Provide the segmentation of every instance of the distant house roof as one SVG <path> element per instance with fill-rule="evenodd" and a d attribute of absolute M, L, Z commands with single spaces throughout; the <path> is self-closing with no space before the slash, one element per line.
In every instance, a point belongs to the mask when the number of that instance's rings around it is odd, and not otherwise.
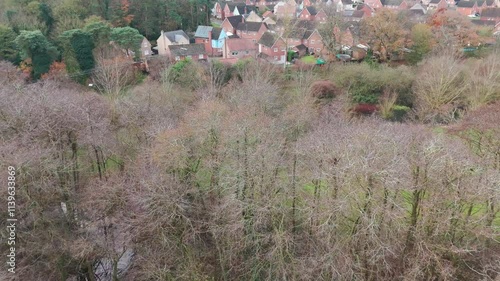
<path fill-rule="evenodd" d="M 178 38 L 181 37 L 182 37 L 189 41 L 189 38 L 187 34 L 182 30 L 178 30 L 174 31 L 164 32 L 164 36 L 168 38 L 170 42 L 178 42 Z"/>
<path fill-rule="evenodd" d="M 409 9 L 412 10 L 420 10 L 425 12 L 427 10 L 419 3 L 418 3 L 414 5 Z"/>
<path fill-rule="evenodd" d="M 219 39 L 222 31 L 222 28 L 213 28 L 212 33 L 212 39 Z"/>
<path fill-rule="evenodd" d="M 494 0 L 479 0 L 481 1 L 477 1 L 478 5 L 479 6 L 483 5 L 485 2 L 487 6 L 493 6 L 494 2 Z"/>
<path fill-rule="evenodd" d="M 471 20 L 472 23 L 476 25 L 483 26 L 490 26 L 494 27 L 496 23 L 494 20 L 486 20 L 475 19 Z"/>
<path fill-rule="evenodd" d="M 229 8 L 230 12 L 234 12 L 235 9 L 239 9 L 237 10 L 240 11 L 239 8 L 242 7 L 246 6 L 246 4 L 244 3 L 235 3 L 229 2 L 226 4 Z"/>
<path fill-rule="evenodd" d="M 404 0 L 385 0 L 383 3 L 384 6 L 400 6 L 401 4 Z M 437 0 L 433 0 L 431 1 L 435 1 Z"/>
<path fill-rule="evenodd" d="M 243 22 L 243 16 L 239 15 L 235 16 L 233 16 L 225 18 L 228 20 L 228 21 L 233 27 L 237 27 L 239 23 Z"/>
<path fill-rule="evenodd" d="M 484 8 L 481 13 L 481 17 L 496 18 L 500 18 L 500 8 Z"/>
<path fill-rule="evenodd" d="M 316 8 L 312 6 L 308 6 L 307 8 L 306 6 L 307 11 L 312 15 L 313 15 L 313 16 L 317 14 L 317 12 Z"/>
<path fill-rule="evenodd" d="M 265 32 L 262 36 L 258 43 L 267 47 L 271 47 L 274 45 L 278 38 L 278 36 L 276 33 L 272 32 Z"/>
<path fill-rule="evenodd" d="M 184 44 L 180 45 L 169 45 L 168 47 L 170 51 L 173 56 L 194 56 L 202 54 L 206 54 L 205 48 L 204 44 Z"/>
<path fill-rule="evenodd" d="M 227 48 L 231 51 L 237 51 L 254 50 L 256 49 L 255 44 L 255 43 L 248 39 L 244 39 L 238 38 L 239 39 L 234 39 L 226 40 Z"/>
<path fill-rule="evenodd" d="M 211 26 L 200 26 L 202 25 L 198 26 L 196 31 L 195 33 L 195 37 L 200 38 L 209 38 L 209 34 L 213 29 L 213 27 Z"/>
<path fill-rule="evenodd" d="M 463 0 L 459 1 L 456 5 L 457 7 L 470 8 L 474 6 L 476 2 L 470 1 Z"/>
<path fill-rule="evenodd" d="M 442 0 L 432 0 L 428 3 L 433 4 L 440 4 L 438 3 Z"/>
<path fill-rule="evenodd" d="M 306 51 L 308 50 L 307 46 L 303 45 L 305 44 L 301 44 L 294 47 L 295 48 L 300 52 L 301 51 Z"/>
<path fill-rule="evenodd" d="M 238 30 L 245 31 L 249 31 L 256 32 L 260 30 L 261 26 L 265 24 L 266 23 L 258 22 L 241 22 L 237 25 L 236 29 Z"/>
<path fill-rule="evenodd" d="M 342 4 L 347 5 L 353 4 L 353 1 L 351 0 L 342 0 L 342 2 L 341 0 Z"/>
<path fill-rule="evenodd" d="M 256 10 L 255 6 L 245 5 L 239 5 L 235 7 L 237 8 L 240 15 L 249 14 L 251 12 Z"/>

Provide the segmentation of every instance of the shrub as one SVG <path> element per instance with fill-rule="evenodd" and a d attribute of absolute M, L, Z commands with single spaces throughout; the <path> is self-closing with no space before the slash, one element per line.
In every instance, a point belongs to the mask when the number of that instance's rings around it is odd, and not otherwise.
<path fill-rule="evenodd" d="M 331 99 L 340 94 L 340 90 L 333 82 L 325 80 L 320 80 L 322 81 L 317 81 L 312 84 L 309 91 L 311 97 L 318 99 Z"/>

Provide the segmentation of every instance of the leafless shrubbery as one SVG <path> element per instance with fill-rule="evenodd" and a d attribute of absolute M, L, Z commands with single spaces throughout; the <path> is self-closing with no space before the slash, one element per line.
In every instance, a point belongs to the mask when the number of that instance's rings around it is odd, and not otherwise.
<path fill-rule="evenodd" d="M 415 103 L 416 114 L 419 120 L 423 122 L 449 122 L 455 118 L 461 108 L 465 107 L 465 98 L 468 91 L 468 82 L 464 66 L 462 63 L 452 56 L 440 56 L 438 57 L 431 57 L 420 67 L 419 72 L 414 85 Z"/>

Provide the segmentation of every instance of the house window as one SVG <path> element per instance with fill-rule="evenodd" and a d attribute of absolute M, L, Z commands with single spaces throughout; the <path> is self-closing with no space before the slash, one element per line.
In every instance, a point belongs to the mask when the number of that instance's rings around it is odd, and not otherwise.
<path fill-rule="evenodd" d="M 192 56 L 190 55 L 187 56 L 188 59 L 192 59 Z"/>
<path fill-rule="evenodd" d="M 239 53 L 235 51 L 230 54 L 233 56 L 237 56 L 238 54 Z"/>
<path fill-rule="evenodd" d="M 309 18 L 309 15 L 305 15 L 306 18 Z"/>
<path fill-rule="evenodd" d="M 199 58 L 200 60 L 204 59 L 204 55 L 203 54 L 199 54 L 198 60 Z"/>
<path fill-rule="evenodd" d="M 144 53 L 145 55 L 149 55 L 150 53 L 147 49 Z"/>
<path fill-rule="evenodd" d="M 175 56 L 175 60 L 178 61 L 180 60 L 180 57 L 179 56 Z"/>
<path fill-rule="evenodd" d="M 204 42 L 207 43 L 208 43 L 208 39 L 205 39 Z"/>
<path fill-rule="evenodd" d="M 310 41 L 312 45 L 313 44 L 316 42 L 313 40 Z"/>
<path fill-rule="evenodd" d="M 322 50 L 319 48 L 317 48 L 316 51 L 319 52 Z"/>
<path fill-rule="evenodd" d="M 274 56 L 274 60 L 278 60 L 278 57 L 276 56 Z"/>
<path fill-rule="evenodd" d="M 252 42 L 255 43 L 256 43 L 256 39 L 252 39 Z"/>
<path fill-rule="evenodd" d="M 273 52 L 274 50 L 274 52 L 278 52 L 278 48 L 274 48 Z"/>
<path fill-rule="evenodd" d="M 304 44 L 307 44 L 309 42 L 306 40 L 305 39 Z"/>

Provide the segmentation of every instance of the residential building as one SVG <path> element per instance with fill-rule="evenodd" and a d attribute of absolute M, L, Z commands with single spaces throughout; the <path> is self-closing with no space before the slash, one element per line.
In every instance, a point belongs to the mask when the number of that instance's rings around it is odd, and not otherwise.
<path fill-rule="evenodd" d="M 255 58 L 257 54 L 257 45 L 253 42 L 251 40 L 239 38 L 228 38 L 225 43 L 223 50 L 223 58 L 228 59 L 236 58 L 239 59 L 250 57 Z"/>
<path fill-rule="evenodd" d="M 172 61 L 177 61 L 185 59 L 190 59 L 196 61 L 207 60 L 207 55 L 205 49 L 205 44 L 185 44 L 183 45 L 170 45 L 168 46 L 170 57 Z"/>
<path fill-rule="evenodd" d="M 276 33 L 268 31 L 264 33 L 258 43 L 258 47 L 259 57 L 271 62 L 276 63 L 286 63 L 286 57 L 287 51 L 286 44 L 283 39 L 279 37 Z"/>
<path fill-rule="evenodd" d="M 227 17 L 225 18 L 221 25 L 222 28 L 226 33 L 229 36 L 236 34 L 236 29 L 239 23 L 245 22 L 244 21 L 244 17 L 240 15 L 236 16 Z"/>
<path fill-rule="evenodd" d="M 184 31 L 180 30 L 165 32 L 162 29 L 160 37 L 157 40 L 157 45 L 158 53 L 159 55 L 170 56 L 168 46 L 173 45 L 182 45 L 189 44 L 189 38 L 188 36 Z"/>
<path fill-rule="evenodd" d="M 241 38 L 244 39 L 248 39 L 255 43 L 255 44 L 259 41 L 261 37 L 268 29 L 266 24 L 261 22 L 240 22 L 236 28 L 236 35 Z"/>

